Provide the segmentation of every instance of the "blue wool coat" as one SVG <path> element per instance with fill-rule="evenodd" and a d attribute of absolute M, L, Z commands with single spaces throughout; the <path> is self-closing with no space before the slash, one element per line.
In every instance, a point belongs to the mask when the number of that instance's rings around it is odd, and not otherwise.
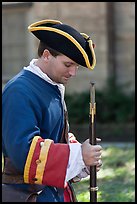
<path fill-rule="evenodd" d="M 29 151 L 30 145 L 34 136 L 39 135 L 45 139 L 50 139 L 57 143 L 60 141 L 64 124 L 64 112 L 63 107 L 61 101 L 61 95 L 59 90 L 57 86 L 50 84 L 38 76 L 27 70 L 21 70 L 21 72 L 7 83 L 4 88 L 2 98 L 2 143 L 3 155 L 10 158 L 13 164 L 22 175 L 23 173 L 25 164 L 27 156 Z M 44 190 L 38 197 L 37 202 L 64 202 L 63 195 L 63 188 L 55 188 L 51 186 L 44 186 Z M 20 188 L 27 188 L 32 184 L 18 184 Z"/>

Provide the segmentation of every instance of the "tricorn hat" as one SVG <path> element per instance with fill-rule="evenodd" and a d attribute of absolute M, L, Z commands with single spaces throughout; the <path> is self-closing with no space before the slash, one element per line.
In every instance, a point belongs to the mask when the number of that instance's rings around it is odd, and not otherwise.
<path fill-rule="evenodd" d="M 90 38 L 87 34 L 78 32 L 77 30 L 72 27 L 57 20 L 52 20 L 48 19 L 46 20 L 38 21 L 34 23 L 31 24 L 28 28 L 28 30 L 34 34 L 39 40 L 47 44 L 48 46 L 65 55 L 80 65 L 81 65 L 90 69 L 94 68 L 96 64 L 96 58 L 94 50 L 94 44 L 93 44 L 91 39 Z"/>

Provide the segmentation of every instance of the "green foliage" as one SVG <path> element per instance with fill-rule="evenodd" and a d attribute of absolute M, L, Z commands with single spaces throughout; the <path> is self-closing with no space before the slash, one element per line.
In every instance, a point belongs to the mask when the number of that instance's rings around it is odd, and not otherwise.
<path fill-rule="evenodd" d="M 120 123 L 129 122 L 134 122 L 135 118 L 135 95 L 136 94 L 132 93 L 128 95 L 121 91 L 120 87 L 114 88 L 110 87 L 102 91 L 100 91 L 96 90 L 96 109 L 97 121 L 101 123 L 117 123 L 122 122 Z M 84 92 L 86 93 L 79 93 L 81 94 L 76 93 L 72 95 L 66 95 L 65 98 L 68 110 L 69 117 L 69 121 L 72 123 L 77 124 L 88 123 L 89 107 L 89 92 Z"/>
<path fill-rule="evenodd" d="M 65 98 L 67 106 L 69 119 L 70 122 L 77 124 L 81 123 L 88 122 L 89 106 L 89 97 L 88 93 L 83 93 L 79 94 L 77 93 L 73 95 L 66 95 Z"/>
<path fill-rule="evenodd" d="M 98 202 L 135 202 L 135 150 L 134 145 L 128 146 L 129 145 L 124 145 L 120 147 L 112 145 L 111 146 L 103 148 L 102 158 L 103 164 L 102 168 L 101 169 L 97 174 L 97 184 L 99 188 L 97 195 L 98 197 Z M 89 185 L 89 176 L 88 179 L 84 179 L 80 182 L 72 184 L 75 190 L 77 198 L 79 202 L 89 202 L 89 193 L 88 189 Z"/>
<path fill-rule="evenodd" d="M 116 123 L 123 122 L 121 123 L 128 122 L 133 122 L 135 119 L 135 94 L 133 93 L 128 94 L 130 95 L 125 94 L 120 87 L 113 87 L 110 85 L 104 92 L 100 93 L 97 94 L 97 109 L 98 119 L 101 123 L 106 122 L 118 122 Z"/>

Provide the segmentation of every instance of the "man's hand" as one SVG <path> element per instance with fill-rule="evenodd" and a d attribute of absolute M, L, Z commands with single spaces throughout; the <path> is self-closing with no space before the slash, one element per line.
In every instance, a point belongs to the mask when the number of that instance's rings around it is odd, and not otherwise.
<path fill-rule="evenodd" d="M 101 153 L 102 148 L 101 146 L 97 144 L 98 145 L 92 145 L 89 143 L 89 139 L 88 139 L 84 142 L 83 143 L 81 147 L 82 147 L 82 152 L 83 160 L 86 166 L 92 166 L 96 165 L 97 166 L 97 170 L 99 170 L 102 164 L 101 160 L 101 156 L 102 152 Z M 99 137 L 98 139 L 97 137 L 97 141 L 100 141 Z"/>

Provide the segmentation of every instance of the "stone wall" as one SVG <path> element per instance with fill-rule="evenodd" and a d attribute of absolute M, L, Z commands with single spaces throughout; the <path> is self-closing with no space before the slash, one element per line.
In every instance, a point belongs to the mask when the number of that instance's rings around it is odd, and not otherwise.
<path fill-rule="evenodd" d="M 85 68 L 81 67 L 78 71 L 76 78 L 71 79 L 66 89 L 67 93 L 77 92 L 81 92 L 89 89 L 89 82 L 92 81 L 96 82 L 96 89 L 102 89 L 105 87 L 107 80 L 112 73 L 111 67 L 115 66 L 117 83 L 122 84 L 129 83 L 128 90 L 131 91 L 135 89 L 135 51 L 135 6 L 134 2 L 112 2 L 114 13 L 114 21 L 109 19 L 110 23 L 115 35 L 114 36 L 110 36 L 108 21 L 108 15 L 107 16 L 109 2 L 31 2 L 32 4 L 24 10 L 24 14 L 19 11 L 21 11 L 19 7 L 12 6 L 11 2 L 11 8 L 3 7 L 2 11 L 3 21 L 2 29 L 3 41 L 3 78 L 7 73 L 10 66 L 14 67 L 14 69 L 11 68 L 11 76 L 19 71 L 19 65 L 26 65 L 32 57 L 36 57 L 37 47 L 38 42 L 32 34 L 28 33 L 27 28 L 29 24 L 42 19 L 56 19 L 68 24 L 69 24 L 77 29 L 81 32 L 84 32 L 91 36 L 92 40 L 96 45 L 95 53 L 96 51 L 97 63 L 95 69 L 91 71 Z M 18 52 L 12 46 L 16 47 L 16 40 L 20 36 L 22 44 L 22 51 Z M 110 44 L 115 47 L 113 55 L 110 56 Z M 9 18 L 11 28 L 9 29 L 7 22 Z M 16 60 L 12 61 L 12 56 L 15 56 Z M 16 29 L 16 33 L 12 31 L 12 28 Z M 12 50 L 12 54 L 10 57 L 10 48 Z M 22 9 L 23 3 L 19 5 Z M 9 45 L 12 41 L 14 45 Z M 22 25 L 21 27 L 17 27 L 18 25 Z M 7 49 L 9 53 L 7 56 Z M 21 38 L 21 32 L 23 36 Z"/>
<path fill-rule="evenodd" d="M 49 18 L 50 19 L 57 19 L 61 21 L 74 27 L 81 32 L 85 32 L 86 34 L 90 35 L 93 41 L 96 45 L 96 51 L 95 49 L 97 60 L 97 64 L 94 70 L 92 71 L 82 67 L 79 69 L 76 77 L 71 79 L 68 85 L 67 84 L 66 92 L 68 93 L 77 92 L 81 92 L 86 90 L 89 89 L 89 83 L 92 79 L 92 81 L 96 81 L 96 87 L 99 89 L 103 87 L 105 85 L 107 77 L 108 77 L 107 72 L 107 36 L 106 13 L 106 3 L 104 2 L 97 2 L 99 3 L 93 2 L 84 2 L 86 3 L 80 2 L 48 2 L 39 4 L 38 2 L 35 2 L 34 7 L 34 11 L 37 15 L 38 16 L 34 18 L 38 20 Z"/>
<path fill-rule="evenodd" d="M 117 82 L 122 85 L 125 85 L 125 88 L 130 90 L 129 91 L 135 90 L 135 20 L 135 12 L 134 3 L 124 2 L 117 2 L 114 7 L 115 11 L 115 19 L 116 41 L 115 39 L 116 45 L 116 57 L 117 77 Z"/>

